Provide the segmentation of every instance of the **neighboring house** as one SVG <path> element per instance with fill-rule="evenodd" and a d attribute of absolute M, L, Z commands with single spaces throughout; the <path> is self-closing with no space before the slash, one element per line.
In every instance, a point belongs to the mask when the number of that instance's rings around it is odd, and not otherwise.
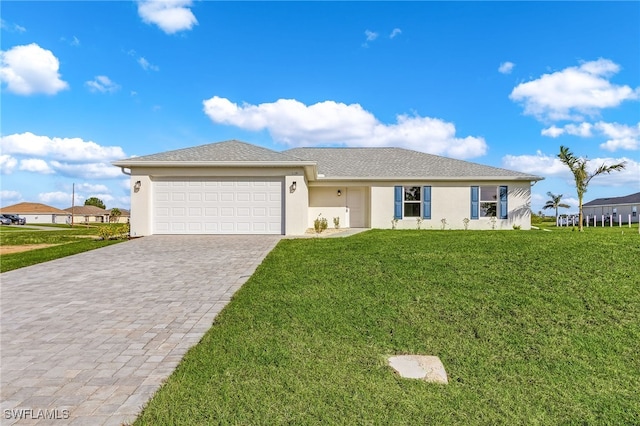
<path fill-rule="evenodd" d="M 101 223 L 108 222 L 108 215 L 107 210 L 101 208 L 96 206 L 90 205 L 83 205 L 81 206 L 75 206 L 64 209 L 67 213 L 73 215 L 73 223 Z"/>
<path fill-rule="evenodd" d="M 141 236 L 155 234 L 273 234 L 296 235 L 304 234 L 318 216 L 326 217 L 331 227 L 334 217 L 339 218 L 341 227 L 366 228 L 417 228 L 419 218 L 421 229 L 440 229 L 444 220 L 446 229 L 511 229 L 515 226 L 530 230 L 530 189 L 532 182 L 544 179 L 537 176 L 399 148 L 298 148 L 280 152 L 233 140 L 122 160 L 112 163 L 131 176 L 131 236 Z"/>
<path fill-rule="evenodd" d="M 55 223 L 63 224 L 70 220 L 70 214 L 65 211 L 54 207 L 39 203 L 23 202 L 13 205 L 1 208 L 0 213 L 15 214 L 25 218 L 27 224 L 57 224 Z"/>
<path fill-rule="evenodd" d="M 583 204 L 583 215 L 591 218 L 595 215 L 598 217 L 613 217 L 614 223 L 618 223 L 618 218 L 621 217 L 623 223 L 628 223 L 629 215 L 631 216 L 631 222 L 637 223 L 639 219 L 640 203 L 640 192 L 625 196 L 606 198 L 600 198 Z"/>
<path fill-rule="evenodd" d="M 130 211 L 126 209 L 120 208 L 119 207 L 120 214 L 117 219 L 114 219 L 111 214 L 112 209 L 110 209 L 106 210 L 107 218 L 107 220 L 111 223 L 129 223 L 130 219 Z"/>

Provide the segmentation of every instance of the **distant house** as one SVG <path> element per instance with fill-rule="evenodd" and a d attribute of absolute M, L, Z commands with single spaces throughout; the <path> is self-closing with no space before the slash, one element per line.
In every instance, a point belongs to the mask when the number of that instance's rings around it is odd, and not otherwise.
<path fill-rule="evenodd" d="M 76 206 L 65 209 L 64 208 L 65 212 L 72 215 L 74 223 L 103 223 L 108 222 L 108 211 L 96 206 L 88 205 Z"/>
<path fill-rule="evenodd" d="M 113 209 L 110 209 L 106 210 L 106 212 L 108 216 L 108 221 L 112 223 L 129 223 L 130 219 L 130 211 L 126 209 L 120 208 L 119 207 L 120 214 L 117 219 L 113 218 L 111 213 Z"/>
<path fill-rule="evenodd" d="M 15 214 L 25 218 L 27 223 L 52 224 L 58 223 L 63 224 L 70 221 L 71 215 L 66 211 L 47 205 L 39 203 L 23 202 L 13 205 L 1 208 L 0 213 Z"/>
<path fill-rule="evenodd" d="M 625 196 L 606 198 L 599 198 L 583 204 L 583 215 L 591 217 L 595 216 L 600 217 L 604 216 L 613 218 L 614 222 L 618 222 L 618 217 L 622 217 L 622 221 L 626 223 L 630 214 L 631 218 L 631 222 L 637 223 L 639 218 L 638 213 L 640 209 L 640 192 Z"/>

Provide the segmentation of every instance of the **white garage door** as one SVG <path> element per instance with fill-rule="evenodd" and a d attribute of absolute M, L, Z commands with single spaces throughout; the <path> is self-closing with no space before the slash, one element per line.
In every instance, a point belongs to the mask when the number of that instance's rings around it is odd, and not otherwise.
<path fill-rule="evenodd" d="M 154 181 L 153 208 L 153 229 L 155 234 L 282 234 L 282 180 L 232 178 L 227 180 L 213 180 L 186 178 L 184 179 L 158 180 Z"/>

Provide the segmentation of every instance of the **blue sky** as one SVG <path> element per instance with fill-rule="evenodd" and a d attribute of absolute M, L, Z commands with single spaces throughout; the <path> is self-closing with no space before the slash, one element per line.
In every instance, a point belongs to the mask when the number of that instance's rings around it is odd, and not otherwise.
<path fill-rule="evenodd" d="M 109 207 L 129 208 L 128 179 L 110 161 L 230 139 L 239 139 L 279 151 L 298 146 L 398 146 L 544 176 L 532 189 L 532 208 L 536 213 L 548 198 L 547 191 L 562 195 L 575 212 L 577 201 L 570 174 L 556 158 L 560 145 L 568 146 L 576 155 L 589 157 L 592 168 L 626 160 L 625 171 L 593 180 L 584 201 L 600 197 L 626 195 L 640 191 L 640 2 L 228 2 L 173 0 L 169 1 L 45 2 L 2 2 L 1 64 L 1 206 L 23 201 L 40 202 L 63 208 L 69 207 L 74 182 L 77 205 L 96 195 Z"/>

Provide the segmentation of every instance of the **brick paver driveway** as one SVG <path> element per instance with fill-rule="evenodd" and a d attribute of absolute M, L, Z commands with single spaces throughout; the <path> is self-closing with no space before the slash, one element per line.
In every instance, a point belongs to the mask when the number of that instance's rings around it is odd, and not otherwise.
<path fill-rule="evenodd" d="M 144 405 L 177 365 L 188 348 L 196 344 L 211 325 L 214 318 L 279 240 L 280 236 L 152 236 L 1 274 L 1 326 L 0 371 L 2 424 L 57 424 L 118 425 L 133 421 Z"/>

